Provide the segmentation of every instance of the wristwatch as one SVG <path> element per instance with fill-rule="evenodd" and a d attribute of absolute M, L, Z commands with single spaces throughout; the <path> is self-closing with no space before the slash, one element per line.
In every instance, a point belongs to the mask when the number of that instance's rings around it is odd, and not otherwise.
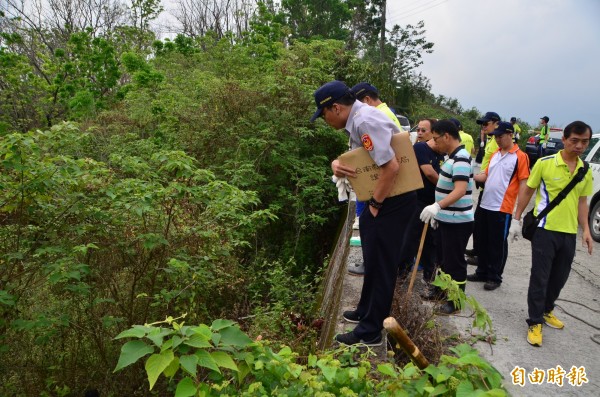
<path fill-rule="evenodd" d="M 372 196 L 371 198 L 368 203 L 370 203 L 368 204 L 376 209 L 381 209 L 383 206 L 383 202 L 380 202 L 376 201 Z"/>

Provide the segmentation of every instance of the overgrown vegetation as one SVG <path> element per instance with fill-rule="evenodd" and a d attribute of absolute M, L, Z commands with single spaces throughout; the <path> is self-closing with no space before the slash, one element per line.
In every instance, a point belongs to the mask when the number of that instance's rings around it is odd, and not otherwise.
<path fill-rule="evenodd" d="M 346 148 L 346 137 L 320 123 L 307 123 L 314 106 L 311 94 L 321 83 L 337 78 L 353 84 L 366 79 L 381 88 L 383 98 L 414 117 L 422 104 L 433 101 L 426 78 L 414 71 L 434 45 L 426 40 L 424 24 L 393 28 L 382 50 L 374 39 L 382 2 L 332 1 L 327 24 L 317 12 L 318 2 L 242 2 L 178 2 L 181 33 L 172 39 L 158 40 L 150 27 L 162 10 L 159 1 L 6 1 L 0 9 L 0 395 L 78 395 L 88 387 L 101 388 L 104 395 L 146 395 L 140 367 L 112 373 L 121 345 L 112 338 L 124 329 L 176 313 L 187 313 L 188 324 L 208 324 L 218 318 L 236 319 L 253 338 L 260 333 L 274 344 L 285 343 L 304 356 L 311 353 L 319 327 L 313 325 L 314 297 L 342 210 L 330 181 L 330 161 Z M 169 382 L 158 382 L 158 395 L 169 390 Z"/>
<path fill-rule="evenodd" d="M 231 321 L 217 320 L 210 325 L 189 326 L 168 317 L 164 322 L 133 327 L 121 333 L 117 338 L 135 338 L 123 345 L 115 372 L 133 364 L 150 355 L 144 362 L 149 388 L 153 389 L 159 380 L 165 383 L 164 388 L 177 397 L 200 396 L 305 396 L 309 395 L 348 396 L 374 395 L 405 396 L 417 395 L 438 396 L 470 395 L 477 396 L 507 396 L 501 385 L 502 377 L 492 366 L 479 356 L 476 350 L 465 344 L 451 348 L 452 355 L 442 355 L 438 366 L 431 365 L 421 371 L 411 363 L 401 367 L 389 362 L 380 363 L 374 369 L 368 359 L 370 351 L 362 352 L 356 347 L 343 347 L 333 351 L 301 358 L 287 346 L 272 347 L 268 342 L 252 341 Z"/>

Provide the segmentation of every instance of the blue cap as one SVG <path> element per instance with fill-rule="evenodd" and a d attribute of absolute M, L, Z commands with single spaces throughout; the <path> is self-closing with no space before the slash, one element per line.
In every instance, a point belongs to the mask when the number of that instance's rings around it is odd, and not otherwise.
<path fill-rule="evenodd" d="M 514 128 L 512 124 L 508 122 L 500 122 L 494 131 L 491 132 L 490 135 L 498 136 L 507 133 L 514 133 Z"/>
<path fill-rule="evenodd" d="M 493 112 L 486 112 L 484 116 L 483 117 L 476 120 L 477 124 L 481 124 L 485 123 L 489 121 L 499 121 L 502 119 L 501 118 L 497 113 Z"/>
<path fill-rule="evenodd" d="M 317 109 L 309 121 L 313 122 L 319 117 L 321 116 L 323 108 L 331 105 L 338 99 L 342 97 L 347 94 L 350 90 L 344 83 L 340 81 L 334 80 L 323 85 L 315 91 L 314 96 Z"/>
<path fill-rule="evenodd" d="M 462 130 L 462 125 L 460 121 L 458 119 L 454 118 L 451 118 L 448 120 L 455 124 L 459 131 Z"/>
<path fill-rule="evenodd" d="M 357 99 L 362 99 L 368 92 L 372 92 L 378 95 L 379 95 L 377 88 L 370 84 L 366 82 L 361 82 L 352 87 L 351 90 L 353 92 Z"/>

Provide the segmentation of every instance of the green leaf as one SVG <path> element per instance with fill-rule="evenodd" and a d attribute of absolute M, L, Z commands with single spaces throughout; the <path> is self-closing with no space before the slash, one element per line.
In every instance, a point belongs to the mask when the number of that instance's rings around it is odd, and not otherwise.
<path fill-rule="evenodd" d="M 246 347 L 252 343 L 252 340 L 243 332 L 239 328 L 235 327 L 229 327 L 224 329 L 220 332 L 221 336 L 220 344 L 222 345 L 240 347 Z"/>
<path fill-rule="evenodd" d="M 173 352 L 169 350 L 164 352 L 160 354 L 154 354 L 146 361 L 145 368 L 147 373 L 151 391 L 156 382 L 160 374 L 170 365 L 174 358 Z"/>
<path fill-rule="evenodd" d="M 184 335 L 186 336 L 190 336 L 194 334 L 197 334 L 205 337 L 206 340 L 210 340 L 212 336 L 212 332 L 210 328 L 206 325 L 204 324 L 200 324 L 202 325 L 196 327 L 186 328 Z"/>
<path fill-rule="evenodd" d="M 148 354 L 153 353 L 154 349 L 150 346 L 140 340 L 133 340 L 135 341 L 130 341 L 123 345 L 121 349 L 121 353 L 116 367 L 113 372 L 113 373 L 125 367 L 134 363 L 142 357 L 146 356 Z"/>
<path fill-rule="evenodd" d="M 474 391 L 473 385 L 472 385 L 470 381 L 466 380 L 462 380 L 459 384 L 456 390 L 456 397 L 468 397 L 472 395 Z"/>
<path fill-rule="evenodd" d="M 322 365 L 321 368 L 323 375 L 327 380 L 328 382 L 332 382 L 335 378 L 337 370 L 337 367 Z"/>
<path fill-rule="evenodd" d="M 380 364 L 377 366 L 377 370 L 381 373 L 392 377 L 396 377 L 398 375 L 391 364 Z"/>
<path fill-rule="evenodd" d="M 169 335 L 175 332 L 169 329 L 161 328 L 154 328 L 153 330 L 148 333 L 146 337 L 152 341 L 157 347 L 161 347 L 162 346 L 164 337 Z"/>
<path fill-rule="evenodd" d="M 219 367 L 227 368 L 235 371 L 239 371 L 238 370 L 237 366 L 231 357 L 226 352 L 222 351 L 216 351 L 211 353 L 211 356 Z"/>
<path fill-rule="evenodd" d="M 203 350 L 198 350 L 195 354 L 198 358 L 198 365 L 215 371 L 219 373 L 221 373 L 219 368 L 214 359 L 207 351 Z"/>
<path fill-rule="evenodd" d="M 448 391 L 447 387 L 443 384 L 438 384 L 430 393 L 430 397 L 441 395 Z"/>
<path fill-rule="evenodd" d="M 205 339 L 204 335 L 195 334 L 192 337 L 182 343 L 186 345 L 197 348 L 209 348 L 213 347 L 209 340 Z"/>
<path fill-rule="evenodd" d="M 179 360 L 176 356 L 169 365 L 163 372 L 164 375 L 169 378 L 173 377 L 176 373 L 179 368 Z"/>
<path fill-rule="evenodd" d="M 194 355 L 186 355 L 181 357 L 180 358 L 180 363 L 183 369 L 193 376 L 196 377 L 198 361 L 198 356 Z"/>
<path fill-rule="evenodd" d="M 193 381 L 193 380 L 188 377 L 186 377 L 180 381 L 177 386 L 175 394 L 175 397 L 188 397 L 193 396 L 196 394 L 197 390 Z"/>
<path fill-rule="evenodd" d="M 218 319 L 212 322 L 211 329 L 214 331 L 218 331 L 223 329 L 224 328 L 230 327 L 234 325 L 236 323 L 232 321 L 224 319 Z"/>

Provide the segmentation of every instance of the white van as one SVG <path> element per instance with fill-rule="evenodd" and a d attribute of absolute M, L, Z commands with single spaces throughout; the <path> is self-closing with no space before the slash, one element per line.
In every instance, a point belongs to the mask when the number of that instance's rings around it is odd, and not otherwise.
<path fill-rule="evenodd" d="M 593 192 L 588 198 L 589 209 L 589 224 L 592 237 L 595 241 L 600 242 L 600 134 L 593 134 L 590 143 L 588 147 L 581 157 L 589 163 L 593 176 Z"/>

